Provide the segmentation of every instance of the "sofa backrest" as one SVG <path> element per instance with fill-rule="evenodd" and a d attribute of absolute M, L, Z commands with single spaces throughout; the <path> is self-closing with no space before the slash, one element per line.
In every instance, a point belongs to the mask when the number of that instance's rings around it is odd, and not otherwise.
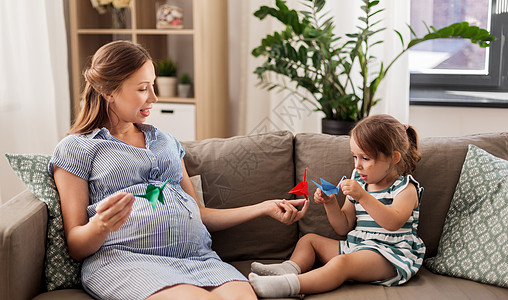
<path fill-rule="evenodd" d="M 458 182 L 469 144 L 473 144 L 481 148 L 495 156 L 508 160 L 508 133 L 491 133 L 487 134 L 481 134 L 458 137 L 445 137 L 423 138 L 420 141 L 420 150 L 422 157 L 414 173 L 414 177 L 424 188 L 423 198 L 421 205 L 419 229 L 418 234 L 424 241 L 427 247 L 426 257 L 431 257 L 436 255 L 446 216 Z"/>
<path fill-rule="evenodd" d="M 418 182 L 424 187 L 424 191 L 421 203 L 420 219 L 418 234 L 424 241 L 427 247 L 426 257 L 431 257 L 436 255 L 439 242 L 445 220 L 460 174 L 469 144 L 473 144 L 496 156 L 508 160 L 508 133 L 490 133 L 455 137 L 437 137 L 420 139 L 420 150 L 422 157 L 413 175 Z M 307 175 L 311 200 L 316 187 L 310 180 L 318 181 L 320 177 L 334 184 L 338 182 L 344 174 L 349 178 L 354 167 L 351 153 L 349 147 L 349 136 L 333 136 L 321 134 L 296 134 L 295 139 L 295 163 L 297 182 L 303 180 L 304 169 L 308 168 Z M 301 234 L 311 233 L 311 232 L 334 238 L 340 238 L 331 228 L 327 220 L 323 207 L 312 202 L 307 217 L 298 222 Z M 339 202 L 344 202 L 342 193 L 339 197 Z"/>
<path fill-rule="evenodd" d="M 315 233 L 334 238 L 342 238 L 334 232 L 328 221 L 323 206 L 313 203 L 313 194 L 316 188 L 311 180 L 318 182 L 322 178 L 335 184 L 345 175 L 350 178 L 354 165 L 349 146 L 349 137 L 310 133 L 293 134 L 286 131 L 249 136 L 239 136 L 227 139 L 212 139 L 184 143 L 187 153 L 184 158 L 189 176 L 201 175 L 205 202 L 208 207 L 217 208 L 228 208 L 254 204 L 267 199 L 284 198 L 294 198 L 288 192 L 296 183 L 301 182 L 306 168 L 311 202 L 307 215 L 295 225 L 287 226 L 267 217 L 254 220 L 230 229 L 213 233 L 213 247 L 223 259 L 228 261 L 247 259 L 283 259 L 288 258 L 299 236 L 309 233 Z M 424 241 L 427 247 L 426 257 L 435 256 L 448 209 L 456 187 L 469 144 L 473 144 L 496 156 L 508 160 L 508 133 L 491 133 L 457 137 L 437 137 L 420 139 L 420 150 L 422 157 L 413 175 L 424 188 L 420 214 L 419 235 Z M 341 193 L 338 198 L 340 203 L 344 202 L 344 197 Z"/>
<path fill-rule="evenodd" d="M 320 184 L 320 177 L 333 184 L 337 184 L 344 175 L 350 178 L 354 167 L 354 164 L 349 144 L 349 136 L 337 136 L 324 134 L 306 133 L 295 134 L 295 166 L 296 182 L 303 181 L 304 170 L 307 168 L 307 179 L 309 187 L 309 192 L 310 206 L 306 216 L 298 222 L 301 235 L 309 233 L 315 233 L 332 238 L 342 238 L 335 233 L 329 223 L 323 205 L 314 203 L 313 199 L 313 195 L 317 187 L 311 180 L 313 180 Z M 344 200 L 344 196 L 341 192 L 338 196 L 338 201 L 342 204 Z"/>
<path fill-rule="evenodd" d="M 247 136 L 239 136 L 226 139 L 217 138 L 183 143 L 187 153 L 184 158 L 187 171 L 190 176 L 201 175 L 204 202 L 207 207 L 216 208 L 231 208 L 254 204 L 270 199 L 287 199 L 292 196 L 287 192 L 294 186 L 293 139 L 293 133 L 286 131 Z M 298 231 L 297 224 L 287 226 L 269 217 L 262 217 L 229 229 L 212 233 L 213 243 L 212 247 L 224 260 L 229 261 L 249 259 L 283 259 L 289 257 L 298 239 Z"/>

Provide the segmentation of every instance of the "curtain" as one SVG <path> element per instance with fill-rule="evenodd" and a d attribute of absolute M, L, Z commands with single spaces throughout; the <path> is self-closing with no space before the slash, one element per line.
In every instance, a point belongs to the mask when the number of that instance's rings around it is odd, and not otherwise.
<path fill-rule="evenodd" d="M 1 137 L 0 152 L 3 157 L 5 153 L 42 153 L 51 154 L 57 142 L 62 138 L 69 127 L 70 117 L 70 103 L 67 61 L 67 47 L 63 1 L 47 0 L 17 0 L 15 1 L 0 1 L 0 33 L 1 37 L 0 50 L 0 115 Z M 10 169 L 4 157 L 0 161 L 0 182 L 1 200 L 7 201 L 11 197 L 22 190 L 23 186 Z"/>
<path fill-rule="evenodd" d="M 258 46 L 265 35 L 281 29 L 276 21 L 266 19 L 261 22 L 252 15 L 261 5 L 273 5 L 274 1 L 245 0 L 239 1 L 229 0 L 229 8 L 230 89 L 232 135 L 247 134 L 277 130 L 289 130 L 295 133 L 300 132 L 321 132 L 321 123 L 322 113 L 313 111 L 314 107 L 309 103 L 299 101 L 299 98 L 287 92 L 269 92 L 258 86 L 258 80 L 253 73 L 256 67 L 263 62 L 263 58 L 254 58 L 251 54 L 252 49 Z M 377 93 L 377 98 L 383 99 L 372 109 L 371 114 L 382 113 L 391 114 L 402 122 L 407 123 L 409 116 L 409 77 L 407 55 L 398 59 L 381 84 Z M 403 36 L 406 42 L 409 38 L 409 30 L 405 24 L 409 24 L 409 1 L 385 0 L 379 4 L 385 8 L 383 22 L 378 26 L 387 27 L 385 31 L 379 33 L 377 37 L 384 40 L 383 45 L 373 48 L 371 53 L 387 64 L 403 49 L 400 40 L 392 29 L 397 29 Z M 362 13 L 362 0 L 328 0 L 323 11 L 329 11 L 334 18 L 337 35 L 342 35 L 356 31 L 356 26 L 360 24 L 358 18 Z M 304 8 L 300 0 L 287 0 L 287 5 L 291 8 L 299 10 Z"/>

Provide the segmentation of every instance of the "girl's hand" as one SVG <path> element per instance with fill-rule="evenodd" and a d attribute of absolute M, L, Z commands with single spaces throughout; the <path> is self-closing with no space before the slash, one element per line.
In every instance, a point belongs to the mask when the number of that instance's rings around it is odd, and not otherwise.
<path fill-rule="evenodd" d="M 299 220 L 304 217 L 308 209 L 309 205 L 309 201 L 304 199 L 288 200 L 282 199 L 284 200 L 269 200 L 262 203 L 268 206 L 268 211 L 267 215 L 283 223 L 284 224 L 289 225 Z M 300 206 L 303 205 L 303 207 L 300 211 L 294 206 Z"/>
<path fill-rule="evenodd" d="M 349 196 L 358 201 L 362 198 L 361 197 L 368 193 L 361 186 L 357 181 L 350 179 L 345 179 L 339 185 L 344 195 Z"/>
<path fill-rule="evenodd" d="M 130 215 L 134 201 L 134 197 L 132 193 L 119 192 L 107 198 L 100 203 L 96 207 L 96 215 L 92 219 L 102 230 L 117 231 L 125 222 Z"/>
<path fill-rule="evenodd" d="M 314 199 L 315 203 L 322 204 L 327 204 L 335 202 L 336 204 L 337 200 L 335 194 L 330 195 L 332 196 L 327 196 L 321 189 L 317 188 L 314 194 Z"/>

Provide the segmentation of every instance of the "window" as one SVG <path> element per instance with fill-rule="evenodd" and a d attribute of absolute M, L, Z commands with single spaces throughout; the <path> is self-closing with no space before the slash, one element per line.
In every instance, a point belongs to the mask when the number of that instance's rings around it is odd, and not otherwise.
<path fill-rule="evenodd" d="M 508 26 L 508 0 L 411 0 L 411 26 L 419 37 L 427 33 L 426 24 L 431 25 L 437 28 L 443 27 L 455 22 L 461 22 L 465 21 L 472 25 L 487 29 L 498 38 L 489 48 L 481 48 L 467 40 L 455 39 L 443 39 L 424 42 L 412 48 L 409 52 L 409 66 L 411 73 L 411 104 L 504 107 L 508 107 L 508 51 L 505 39 Z"/>

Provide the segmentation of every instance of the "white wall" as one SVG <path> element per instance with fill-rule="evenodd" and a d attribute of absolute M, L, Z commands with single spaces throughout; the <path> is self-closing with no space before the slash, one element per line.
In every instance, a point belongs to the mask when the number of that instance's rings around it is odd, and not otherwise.
<path fill-rule="evenodd" d="M 417 129 L 420 137 L 439 136 L 445 137 L 448 136 L 460 136 L 470 134 L 492 132 L 508 132 L 508 109 L 492 108 L 453 107 L 431 106 L 420 106 L 414 105 L 410 107 L 409 123 Z"/>
<path fill-rule="evenodd" d="M 17 1 L 12 5 L 2 5 L 0 26 L 3 30 L 0 34 L 4 41 L 0 50 L 1 79 L 0 90 L 0 204 L 26 188 L 16 176 L 8 164 L 5 153 L 14 153 L 18 154 L 33 153 L 51 154 L 56 144 L 66 133 L 70 124 L 70 102 L 67 54 L 67 45 L 63 5 L 68 1 Z M 17 11 L 16 18 L 6 18 Z"/>

